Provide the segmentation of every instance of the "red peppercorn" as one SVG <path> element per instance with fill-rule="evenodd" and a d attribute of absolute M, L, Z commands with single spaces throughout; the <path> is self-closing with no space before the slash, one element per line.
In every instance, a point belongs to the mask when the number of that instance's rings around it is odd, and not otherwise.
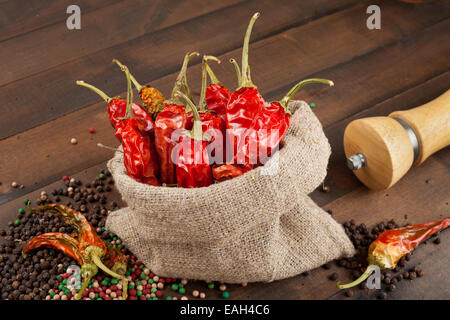
<path fill-rule="evenodd" d="M 103 298 L 107 295 L 103 292 L 100 292 L 99 295 L 100 298 Z"/>
<path fill-rule="evenodd" d="M 131 289 L 128 291 L 130 297 L 131 296 L 136 296 L 137 292 L 136 293 L 136 289 Z"/>
<path fill-rule="evenodd" d="M 65 175 L 65 176 L 62 177 L 62 180 L 65 181 L 69 180 L 69 177 Z"/>
<path fill-rule="evenodd" d="M 157 290 L 155 294 L 158 298 L 162 296 L 162 291 L 158 290 Z"/>
<path fill-rule="evenodd" d="M 122 296 L 122 290 L 117 290 L 116 292 L 117 296 Z"/>
<path fill-rule="evenodd" d="M 95 133 L 95 129 L 92 127 L 90 128 L 89 129 L 90 134 L 91 133 Z"/>

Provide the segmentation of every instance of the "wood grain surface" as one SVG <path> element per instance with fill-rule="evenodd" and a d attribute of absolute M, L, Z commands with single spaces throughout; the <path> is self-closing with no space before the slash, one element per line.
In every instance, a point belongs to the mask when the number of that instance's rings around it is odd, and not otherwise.
<path fill-rule="evenodd" d="M 315 113 L 321 121 L 333 150 L 325 183 L 331 192 L 314 191 L 311 196 L 324 209 L 333 211 L 333 217 L 341 223 L 351 219 L 368 226 L 393 218 L 399 223 L 420 223 L 449 216 L 450 188 L 450 151 L 446 148 L 433 155 L 420 166 L 413 168 L 390 190 L 377 192 L 366 189 L 346 167 L 342 139 L 345 126 L 354 119 L 371 116 L 384 116 L 396 110 L 404 110 L 426 103 L 446 91 L 450 83 L 450 7 L 436 4 L 411 4 L 388 0 L 378 3 L 382 12 L 381 30 L 367 30 L 366 23 L 368 1 L 344 0 L 296 1 L 292 0 L 208 1 L 161 1 L 123 0 L 78 1 L 82 14 L 82 30 L 68 31 L 65 24 L 68 1 L 38 1 L 6 0 L 0 2 L 0 121 L 0 228 L 13 219 L 24 198 L 36 199 L 41 190 L 51 190 L 61 185 L 61 176 L 68 175 L 91 181 L 112 155 L 112 151 L 98 148 L 98 142 L 111 146 L 118 146 L 107 116 L 105 103 L 90 91 L 75 85 L 75 80 L 84 80 L 97 86 L 112 96 L 125 93 L 124 75 L 110 60 L 117 58 L 127 65 L 139 82 L 150 84 L 169 94 L 184 55 L 189 50 L 218 56 L 223 63 L 211 65 L 219 79 L 230 88 L 237 86 L 234 69 L 227 61 L 232 57 L 240 59 L 243 36 L 248 20 L 253 12 L 260 11 L 261 15 L 255 25 L 250 44 L 250 62 L 253 79 L 267 100 L 278 100 L 299 80 L 310 77 L 331 78 L 336 84 L 332 89 L 314 85 L 299 92 L 295 98 L 315 103 Z M 327 277 L 336 270 L 342 281 L 352 280 L 349 272 L 333 266 L 332 270 L 316 269 L 307 277 L 299 276 L 270 283 L 258 283 L 243 287 L 234 285 L 229 288 L 232 299 L 347 299 Z M 450 299 L 449 252 L 450 238 L 447 231 L 441 237 L 441 245 L 428 244 L 418 249 L 411 263 L 422 267 L 427 275 L 410 283 L 402 283 L 390 299 Z M 198 94 L 200 86 L 200 66 L 198 58 L 190 64 L 188 80 L 193 92 Z M 12 180 L 24 185 L 23 189 L 11 188 Z M 190 288 L 205 289 L 205 283 L 196 282 Z M 353 299 L 371 299 L 375 296 L 355 295 Z M 120 195 L 114 191 L 111 200 L 120 201 Z M 69 144 L 72 137 L 78 138 L 78 145 Z M 91 126 L 97 130 L 95 134 L 88 133 Z M 217 292 L 208 298 L 220 298 Z"/>

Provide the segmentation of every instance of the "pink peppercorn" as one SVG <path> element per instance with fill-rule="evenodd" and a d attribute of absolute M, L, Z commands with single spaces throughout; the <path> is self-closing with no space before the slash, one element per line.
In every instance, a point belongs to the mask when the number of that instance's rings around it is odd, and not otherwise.
<path fill-rule="evenodd" d="M 83 291 L 82 295 L 83 297 L 87 297 L 89 293 L 88 290 L 84 290 L 86 291 Z"/>
<path fill-rule="evenodd" d="M 158 290 L 157 290 L 155 294 L 158 298 L 162 296 L 162 291 Z"/>
<path fill-rule="evenodd" d="M 117 286 L 116 285 L 112 285 L 109 289 L 112 291 L 117 291 Z"/>
<path fill-rule="evenodd" d="M 135 289 L 130 289 L 128 292 L 130 296 L 136 296 L 137 293 Z"/>
<path fill-rule="evenodd" d="M 100 291 L 100 290 L 97 286 L 95 289 L 94 287 L 94 292 L 97 293 L 101 292 Z"/>
<path fill-rule="evenodd" d="M 92 127 L 90 128 L 89 129 L 90 134 L 91 133 L 95 133 L 95 129 Z"/>
<path fill-rule="evenodd" d="M 122 290 L 117 290 L 116 293 L 117 296 L 122 296 Z"/>
<path fill-rule="evenodd" d="M 99 295 L 100 298 L 103 298 L 107 295 L 103 292 L 100 292 Z"/>
<path fill-rule="evenodd" d="M 62 177 L 62 180 L 65 181 L 69 180 L 69 177 L 65 175 L 65 176 Z"/>

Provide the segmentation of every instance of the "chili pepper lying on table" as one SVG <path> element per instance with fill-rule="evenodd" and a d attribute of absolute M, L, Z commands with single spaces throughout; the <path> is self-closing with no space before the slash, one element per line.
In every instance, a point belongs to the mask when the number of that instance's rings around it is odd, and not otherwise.
<path fill-rule="evenodd" d="M 211 185 L 213 181 L 207 148 L 209 142 L 209 138 L 208 134 L 204 134 L 202 128 L 202 122 L 196 106 L 194 104 L 185 94 L 178 92 L 178 94 L 184 98 L 191 109 L 193 114 L 193 127 L 191 131 L 186 130 L 185 134 L 181 136 L 180 141 L 176 146 L 176 172 L 178 184 L 179 187 L 190 188 L 205 187 Z"/>
<path fill-rule="evenodd" d="M 266 103 L 254 84 L 251 79 L 250 70 L 248 63 L 248 51 L 250 35 L 255 21 L 259 17 L 259 13 L 255 13 L 251 19 L 246 32 L 242 53 L 241 73 L 235 60 L 231 60 L 235 67 L 237 72 L 239 86 L 231 95 L 226 108 L 226 116 L 227 132 L 234 154 L 233 163 L 228 165 L 228 170 L 216 169 L 216 175 L 219 180 L 223 178 L 219 171 L 226 173 L 231 172 L 230 168 L 235 165 L 242 165 L 238 169 L 247 168 L 259 165 L 264 164 L 271 155 L 278 147 L 281 140 L 289 127 L 291 114 L 287 106 L 293 95 L 303 86 L 310 83 L 323 83 L 331 86 L 334 85 L 332 81 L 324 79 L 310 79 L 304 80 L 296 84 L 281 101 L 277 102 Z M 243 173 L 249 170 L 234 170 L 236 174 Z"/>
<path fill-rule="evenodd" d="M 130 74 L 131 80 L 138 91 L 141 98 L 147 111 L 154 119 L 158 113 L 163 109 L 165 98 L 161 92 L 157 89 L 147 85 L 143 86 L 138 83 L 134 76 Z M 114 64 L 115 63 L 123 70 L 124 65 L 119 61 L 117 59 L 113 59 Z"/>
<path fill-rule="evenodd" d="M 108 105 L 108 109 L 109 119 L 113 127 L 116 128 L 116 125 L 120 122 L 120 118 L 124 117 L 126 112 L 126 100 L 119 97 L 115 97 L 111 98 L 99 89 L 83 81 L 76 81 L 77 85 L 86 87 L 95 92 L 99 95 L 106 101 Z M 137 104 L 133 103 L 132 107 L 134 115 L 142 120 L 144 124 L 144 131 L 151 133 L 154 129 L 154 122 L 152 118 L 143 107 Z"/>
<path fill-rule="evenodd" d="M 184 87 L 187 95 L 189 91 L 186 78 L 187 67 L 190 59 L 200 54 L 197 52 L 193 52 L 185 55 L 182 67 L 175 82 L 170 99 L 164 102 L 164 108 L 157 116 L 155 122 L 155 143 L 160 165 L 160 177 L 161 183 L 168 185 L 174 185 L 177 183 L 176 174 L 176 167 L 172 160 L 172 152 L 178 139 L 172 136 L 174 132 L 181 129 L 185 129 L 187 120 L 187 116 L 184 104 L 180 98 L 175 94 Z"/>
<path fill-rule="evenodd" d="M 450 218 L 445 218 L 445 219 L 417 225 L 413 225 L 386 231 L 380 234 L 378 238 L 370 245 L 368 253 L 368 261 L 369 265 L 365 272 L 356 280 L 348 284 L 336 286 L 340 289 L 344 289 L 353 287 L 359 284 L 365 280 L 374 272 L 377 267 L 381 269 L 394 269 L 401 258 L 407 254 L 412 252 L 416 247 L 432 235 L 447 228 L 450 224 Z"/>
<path fill-rule="evenodd" d="M 127 67 L 123 66 L 126 75 L 127 83 L 127 91 L 126 110 L 125 117 L 119 119 L 119 121 L 116 125 L 116 130 L 115 135 L 122 143 L 124 158 L 124 164 L 127 171 L 128 175 L 137 181 L 147 184 L 156 186 L 160 185 L 158 178 L 159 165 L 151 136 L 144 130 L 144 123 L 141 119 L 134 116 L 132 106 L 133 94 L 131 84 L 130 74 Z"/>
<path fill-rule="evenodd" d="M 82 214 L 68 207 L 58 204 L 50 204 L 37 207 L 31 210 L 32 213 L 43 211 L 55 214 L 63 218 L 64 222 L 71 226 L 75 229 L 75 234 L 71 235 L 57 232 L 47 233 L 32 238 L 23 248 L 22 253 L 25 259 L 29 252 L 40 247 L 48 247 L 57 249 L 76 260 L 82 266 L 81 270 L 84 280 L 83 284 L 75 299 L 80 299 L 89 282 L 98 272 L 98 267 L 112 277 L 123 280 L 123 298 L 126 299 L 127 295 L 127 281 L 124 276 L 127 268 L 127 259 L 120 252 L 106 245 L 102 239 L 98 236 L 93 228 Z"/>
<path fill-rule="evenodd" d="M 213 56 L 208 56 L 204 55 L 202 61 L 202 79 L 201 94 L 200 94 L 198 111 L 202 126 L 203 133 L 207 133 L 211 138 L 210 143 L 208 146 L 208 152 L 211 156 L 211 163 L 215 163 L 219 164 L 224 162 L 226 158 L 226 124 L 224 119 L 223 119 L 213 111 L 208 109 L 205 97 L 207 90 L 207 60 L 214 60 L 220 63 L 220 60 Z M 193 113 L 191 110 L 188 115 L 186 126 L 186 130 L 192 130 L 194 122 Z"/>

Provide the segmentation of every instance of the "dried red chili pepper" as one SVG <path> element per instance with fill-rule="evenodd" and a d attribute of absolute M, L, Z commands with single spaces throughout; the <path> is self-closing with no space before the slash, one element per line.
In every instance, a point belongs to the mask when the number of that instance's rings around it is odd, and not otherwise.
<path fill-rule="evenodd" d="M 445 218 L 445 219 L 417 225 L 413 225 L 386 231 L 380 234 L 378 238 L 370 245 L 368 253 L 368 261 L 369 265 L 365 272 L 356 280 L 346 285 L 336 285 L 341 289 L 349 288 L 358 285 L 370 276 L 374 272 L 377 267 L 381 269 L 394 269 L 401 258 L 407 254 L 412 252 L 415 248 L 432 235 L 447 228 L 450 224 L 450 218 Z"/>
<path fill-rule="evenodd" d="M 143 102 L 147 112 L 155 118 L 158 112 L 159 112 L 163 109 L 165 98 L 161 92 L 157 89 L 149 86 L 148 84 L 143 86 L 138 83 L 134 76 L 130 74 L 131 80 L 138 91 L 141 98 Z M 115 63 L 123 70 L 124 65 L 119 61 L 117 59 L 113 59 L 114 64 Z"/>
<path fill-rule="evenodd" d="M 235 65 L 238 75 L 239 86 L 232 94 L 227 105 L 226 112 L 227 131 L 234 153 L 234 164 L 242 164 L 246 165 L 250 164 L 259 165 L 264 163 L 278 147 L 281 140 L 289 127 L 291 114 L 287 106 L 292 96 L 302 87 L 307 84 L 316 82 L 323 83 L 333 86 L 333 82 L 325 79 L 310 79 L 304 80 L 295 85 L 280 102 L 276 102 L 266 103 L 251 80 L 250 69 L 248 63 L 248 51 L 250 35 L 254 23 L 259 16 L 259 13 L 255 13 L 249 23 L 244 40 L 242 55 L 241 73 L 235 60 L 230 61 Z"/>
<path fill-rule="evenodd" d="M 230 98 L 231 94 L 230 90 L 224 86 L 222 84 L 218 79 L 205 60 L 204 65 L 212 83 L 206 87 L 205 96 L 206 104 L 208 109 L 215 112 L 219 116 L 225 121 L 226 117 L 226 107 Z M 219 63 L 221 61 L 215 60 Z"/>
<path fill-rule="evenodd" d="M 23 256 L 26 257 L 29 252 L 40 247 L 48 247 L 57 249 L 76 260 L 82 267 L 81 271 L 84 278 L 83 285 L 76 297 L 78 300 L 86 288 L 91 278 L 97 274 L 99 268 L 108 274 L 123 281 L 124 295 L 124 299 L 126 299 L 127 293 L 127 281 L 124 276 L 127 266 L 126 257 L 119 252 L 107 246 L 102 239 L 98 236 L 93 228 L 82 214 L 66 206 L 58 204 L 51 204 L 37 207 L 31 210 L 32 213 L 44 211 L 52 213 L 61 217 L 64 221 L 75 229 L 75 234 L 71 235 L 57 232 L 47 233 L 32 238 L 24 247 L 22 251 Z"/>
<path fill-rule="evenodd" d="M 231 179 L 239 176 L 253 169 L 254 167 L 253 165 L 249 165 L 229 164 L 223 164 L 225 165 L 216 166 L 212 168 L 212 170 L 213 176 L 216 181 L 223 181 Z"/>
<path fill-rule="evenodd" d="M 141 119 L 134 116 L 132 109 L 132 104 L 133 96 L 130 75 L 128 68 L 124 65 L 124 70 L 126 74 L 127 82 L 127 100 L 126 113 L 124 118 L 119 118 L 119 121 L 116 125 L 116 136 L 122 143 L 124 158 L 124 164 L 127 171 L 128 175 L 137 181 L 147 184 L 157 186 L 161 185 L 157 177 L 159 168 L 157 157 L 153 142 L 149 134 L 144 131 L 144 123 Z"/>
<path fill-rule="evenodd" d="M 157 115 L 155 122 L 155 143 L 160 165 L 160 177 L 161 183 L 168 185 L 173 185 L 177 183 L 176 174 L 176 167 L 172 160 L 172 152 L 177 142 L 177 137 L 173 137 L 174 132 L 181 129 L 185 129 L 187 120 L 187 116 L 183 101 L 175 94 L 184 87 L 186 93 L 189 97 L 189 91 L 186 78 L 187 67 L 190 59 L 200 54 L 196 52 L 185 54 L 185 56 L 182 67 L 174 85 L 170 99 L 165 101 L 163 110 Z"/>
<path fill-rule="evenodd" d="M 191 100 L 184 94 L 179 91 L 179 95 L 185 99 L 192 111 L 194 121 L 192 130 L 186 132 L 181 136 L 180 141 L 176 146 L 176 172 L 178 184 L 179 187 L 188 188 L 206 187 L 213 183 L 212 175 L 207 148 L 209 141 L 207 134 L 204 134 L 202 128 L 202 123 L 197 108 Z"/>
<path fill-rule="evenodd" d="M 86 87 L 95 92 L 103 98 L 108 105 L 108 109 L 109 119 L 113 127 L 115 129 L 117 125 L 120 121 L 120 118 L 124 118 L 126 111 L 126 100 L 119 97 L 115 97 L 111 98 L 102 91 L 94 86 L 83 81 L 75 81 L 78 85 Z M 133 113 L 136 117 L 142 120 L 144 124 L 144 131 L 149 133 L 153 132 L 154 128 L 154 122 L 152 118 L 143 107 L 138 104 L 133 103 L 132 107 Z"/>
<path fill-rule="evenodd" d="M 202 83 L 198 111 L 202 125 L 202 129 L 203 133 L 207 133 L 211 138 L 210 143 L 208 146 L 208 152 L 211 156 L 210 162 L 220 164 L 224 162 L 226 158 L 226 125 L 225 120 L 207 107 L 206 97 L 207 87 L 207 60 L 214 60 L 220 63 L 220 60 L 213 56 L 204 55 L 202 61 Z M 194 119 L 192 110 L 188 115 L 186 126 L 187 131 L 193 128 Z"/>

